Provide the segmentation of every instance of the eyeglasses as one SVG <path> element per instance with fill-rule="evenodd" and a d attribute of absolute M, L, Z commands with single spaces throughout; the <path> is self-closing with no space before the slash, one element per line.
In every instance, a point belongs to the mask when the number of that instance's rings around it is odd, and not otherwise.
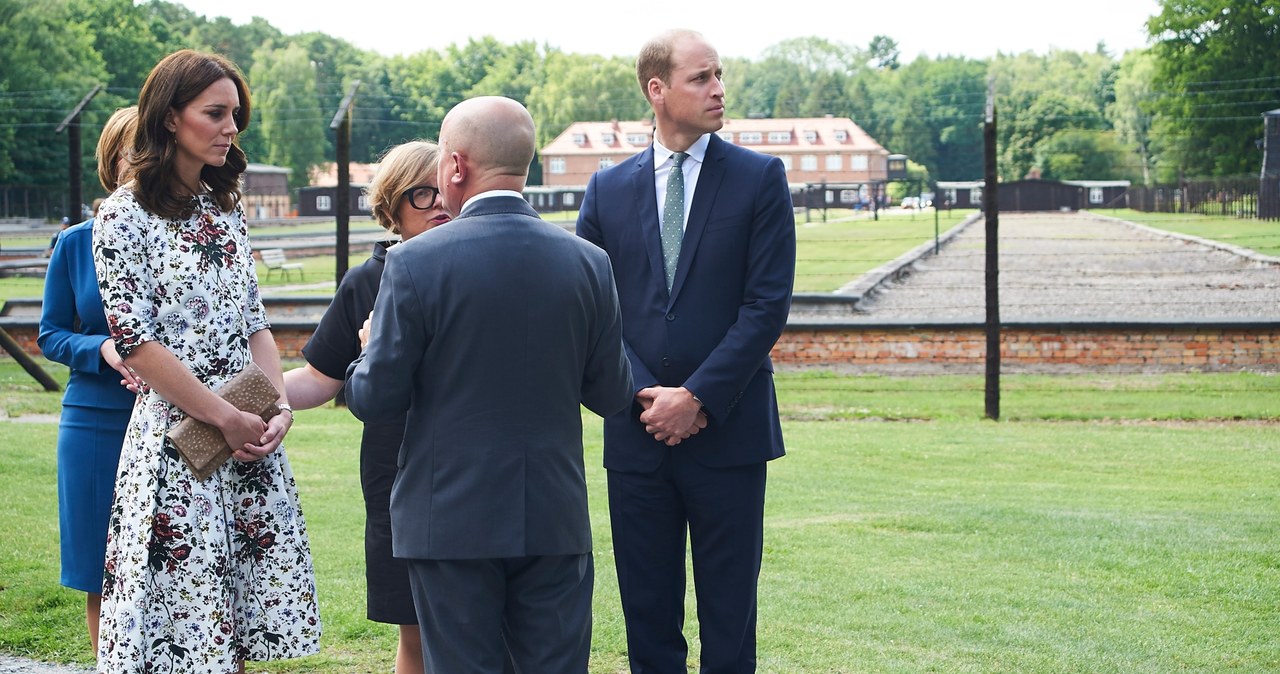
<path fill-rule="evenodd" d="M 421 210 L 428 210 L 432 208 L 436 205 L 439 195 L 439 190 L 435 187 L 424 185 L 418 185 L 410 188 L 403 193 L 402 197 L 407 198 L 410 204 L 414 209 Z"/>

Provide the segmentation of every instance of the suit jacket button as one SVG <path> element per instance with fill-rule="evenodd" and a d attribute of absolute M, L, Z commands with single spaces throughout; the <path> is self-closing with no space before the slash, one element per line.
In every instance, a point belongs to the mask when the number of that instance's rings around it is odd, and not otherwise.
<path fill-rule="evenodd" d="M 665 357 L 662 360 L 662 365 L 665 367 L 670 366 L 670 359 Z"/>
<path fill-rule="evenodd" d="M 673 321 L 676 319 L 676 315 L 674 313 L 670 313 L 665 316 L 667 321 Z"/>

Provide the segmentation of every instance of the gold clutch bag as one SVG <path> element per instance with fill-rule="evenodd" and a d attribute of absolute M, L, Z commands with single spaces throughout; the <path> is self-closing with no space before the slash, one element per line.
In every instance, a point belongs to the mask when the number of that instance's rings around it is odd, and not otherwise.
<path fill-rule="evenodd" d="M 184 461 L 198 480 L 203 481 L 232 456 L 232 452 L 220 430 L 211 425 L 188 416 L 166 434 Z M 257 414 L 265 421 L 280 413 L 275 404 L 281 395 L 270 380 L 256 364 L 250 362 L 242 371 L 230 379 L 217 391 L 218 395 L 241 411 Z"/>

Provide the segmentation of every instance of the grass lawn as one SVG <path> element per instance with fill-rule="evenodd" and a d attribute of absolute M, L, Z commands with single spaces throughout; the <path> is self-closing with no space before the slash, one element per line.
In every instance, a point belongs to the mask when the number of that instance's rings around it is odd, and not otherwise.
<path fill-rule="evenodd" d="M 980 377 L 865 377 L 786 371 L 777 377 L 789 455 L 771 464 L 760 603 L 759 672 L 942 672 L 1268 672 L 1280 670 L 1280 481 L 1280 377 L 1255 374 L 1004 378 L 1003 422 L 983 421 Z M 387 672 L 394 643 L 393 630 L 363 619 L 362 508 L 356 476 L 359 425 L 343 408 L 300 411 L 288 444 L 309 524 L 325 628 L 322 655 L 293 662 L 249 666 L 252 672 Z M 83 623 L 83 596 L 57 586 L 58 564 L 54 447 L 56 423 L 28 416 L 25 421 L 0 421 L 0 443 L 7 449 L 0 471 L 0 652 L 82 664 L 91 663 Z M 612 564 L 598 418 L 584 413 L 589 492 L 594 527 L 597 575 L 591 673 L 625 672 L 625 644 Z M 44 394 L 12 361 L 0 360 L 0 417 L 58 412 L 57 394 Z M 65 368 L 50 364 L 47 369 L 65 382 Z M 696 617 L 689 603 L 689 634 L 696 634 Z"/>
<path fill-rule="evenodd" d="M 1208 216 L 1184 213 L 1149 213 L 1126 209 L 1101 209 L 1097 213 L 1127 220 L 1156 228 L 1223 242 L 1254 250 L 1265 255 L 1280 257 L 1280 222 L 1222 216 Z"/>

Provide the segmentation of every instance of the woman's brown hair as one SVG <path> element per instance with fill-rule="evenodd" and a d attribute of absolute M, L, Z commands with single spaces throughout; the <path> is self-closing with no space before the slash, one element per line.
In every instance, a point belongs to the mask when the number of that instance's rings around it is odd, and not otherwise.
<path fill-rule="evenodd" d="M 177 151 L 173 133 L 165 126 L 170 110 L 181 110 L 213 83 L 225 78 L 231 80 L 237 89 L 240 108 L 232 113 L 238 132 L 242 133 L 249 125 L 251 105 L 248 88 L 238 68 L 222 56 L 190 50 L 180 50 L 165 57 L 151 71 L 140 92 L 138 106 L 139 118 L 133 146 L 134 197 L 147 211 L 168 218 L 187 217 L 192 209 L 191 197 L 178 191 L 178 178 L 174 164 Z M 231 212 L 241 198 L 240 177 L 247 165 L 246 155 L 238 145 L 238 133 L 222 166 L 203 165 L 200 177 L 223 212 Z"/>

